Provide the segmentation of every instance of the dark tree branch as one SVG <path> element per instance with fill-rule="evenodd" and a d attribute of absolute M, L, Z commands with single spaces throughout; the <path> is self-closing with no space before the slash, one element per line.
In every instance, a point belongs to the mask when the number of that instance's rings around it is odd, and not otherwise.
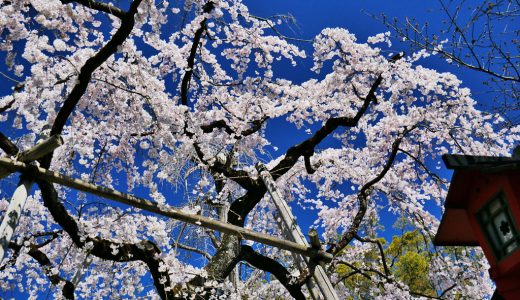
<path fill-rule="evenodd" d="M 247 190 L 253 189 L 257 189 L 259 184 L 258 180 L 252 179 L 246 171 L 233 169 L 230 165 L 230 158 L 228 158 L 226 162 L 218 161 L 218 160 L 211 164 L 204 159 L 204 154 L 198 143 L 194 143 L 194 147 L 198 158 L 211 169 L 213 173 L 223 174 L 229 179 L 234 181 Z M 204 133 L 210 133 L 217 128 L 222 128 L 230 135 L 234 133 L 234 132 L 227 124 L 224 120 L 218 120 L 206 125 L 202 125 L 201 128 Z M 260 119 L 250 122 L 253 126 L 241 132 L 241 136 L 236 137 L 239 141 L 242 138 L 256 133 L 262 126 L 265 121 L 269 118 L 265 116 Z M 193 137 L 195 134 L 188 132 L 185 127 L 185 132 L 189 137 Z"/>
<path fill-rule="evenodd" d="M 354 275 L 359 274 L 369 280 L 373 281 L 370 275 L 366 273 L 373 273 L 379 276 L 389 283 L 395 282 L 390 275 L 384 274 L 378 270 L 371 268 L 359 268 L 352 264 L 345 261 L 338 261 L 335 263 L 346 265 L 354 271 L 341 278 L 338 282 L 340 282 Z M 396 282 L 396 287 L 402 290 L 408 291 L 410 295 L 432 299 L 442 300 L 444 295 L 451 290 L 457 286 L 455 284 L 449 287 L 439 296 L 433 296 L 425 294 L 421 292 L 413 291 L 406 289 L 400 284 Z"/>
<path fill-rule="evenodd" d="M 175 243 L 171 246 L 177 247 L 184 250 L 197 253 L 203 256 L 207 259 L 209 260 L 211 259 L 211 255 L 210 255 L 206 252 L 195 247 L 193 247 L 183 244 L 179 243 Z"/>
<path fill-rule="evenodd" d="M 391 275 L 386 261 L 386 257 L 381 243 L 380 241 L 376 239 L 362 238 L 357 235 L 357 234 L 353 237 L 356 239 L 362 242 L 367 242 L 376 244 L 380 253 L 381 258 L 383 266 L 385 273 L 386 276 L 390 276 Z"/>
<path fill-rule="evenodd" d="M 204 133 L 209 133 L 213 132 L 214 129 L 224 129 L 225 132 L 230 135 L 235 133 L 224 120 L 216 120 L 218 121 L 214 121 L 209 124 L 205 125 L 202 125 L 201 128 Z"/>
<path fill-rule="evenodd" d="M 252 126 L 248 129 L 245 130 L 241 132 L 241 136 L 244 137 L 248 136 L 257 132 L 261 129 L 262 125 L 270 118 L 266 116 L 264 116 L 259 120 L 255 120 L 250 123 L 254 126 Z"/>
<path fill-rule="evenodd" d="M 13 99 L 4 106 L 2 107 L 0 107 L 0 113 L 2 113 L 6 111 L 11 108 L 14 103 L 15 103 L 15 99 Z"/>
<path fill-rule="evenodd" d="M 234 225 L 240 226 L 244 226 L 245 221 L 246 217 L 249 213 L 256 205 L 262 198 L 266 192 L 266 188 L 263 186 L 258 186 L 257 188 L 248 190 L 246 194 L 235 200 L 231 205 L 228 214 L 228 222 Z"/>
<path fill-rule="evenodd" d="M 213 173 L 221 174 L 234 181 L 245 189 L 248 190 L 257 188 L 259 184 L 258 180 L 252 179 L 246 171 L 233 169 L 228 162 L 222 162 L 217 160 L 212 164 L 204 158 L 204 154 L 198 143 L 194 142 L 194 146 L 195 152 L 200 161 L 207 165 Z M 218 120 L 206 125 L 202 125 L 201 128 L 204 133 L 210 133 L 216 128 L 224 128 L 229 135 L 235 132 L 228 126 L 224 120 Z M 263 117 L 261 120 L 253 121 L 253 127 L 244 131 L 242 136 L 246 136 L 254 133 L 260 129 L 263 123 L 269 118 Z M 188 131 L 187 127 L 187 123 L 185 123 L 184 132 L 190 138 L 194 137 L 194 133 Z"/>
<path fill-rule="evenodd" d="M 444 290 L 441 294 L 440 297 L 442 297 L 458 285 L 456 284 L 454 284 Z"/>
<path fill-rule="evenodd" d="M 284 174 L 295 165 L 299 158 L 314 152 L 316 146 L 339 127 L 355 127 L 368 108 L 371 102 L 376 102 L 377 100 L 375 93 L 381 83 L 383 78 L 380 74 L 373 84 L 367 96 L 365 97 L 362 105 L 354 117 L 340 117 L 332 118 L 326 121 L 324 126 L 323 126 L 311 137 L 303 142 L 288 149 L 284 157 L 270 172 L 274 180 L 275 180 Z"/>
<path fill-rule="evenodd" d="M 187 62 L 187 68 L 185 69 L 185 73 L 181 83 L 181 104 L 187 107 L 188 103 L 188 94 L 189 84 L 191 80 L 193 73 L 194 66 L 196 53 L 201 40 L 202 36 L 206 29 L 206 24 L 207 20 L 205 17 L 201 22 L 199 27 L 195 33 L 192 46 L 190 52 Z M 203 13 L 210 13 L 215 7 L 213 2 L 209 1 L 203 6 Z"/>
<path fill-rule="evenodd" d="M 170 278 L 167 270 L 162 270 L 161 265 L 163 261 L 159 258 L 160 250 L 155 244 L 150 241 L 144 241 L 135 244 L 127 243 L 115 243 L 98 237 L 94 238 L 80 236 L 80 230 L 77 223 L 58 199 L 56 191 L 51 183 L 37 179 L 36 181 L 40 188 L 44 204 L 49 210 L 54 219 L 67 233 L 77 247 L 82 248 L 88 243 L 92 243 L 92 247 L 90 250 L 90 254 L 103 259 L 118 262 L 141 261 L 147 265 L 151 273 L 156 288 L 158 293 L 162 299 L 169 299 L 173 298 L 172 291 L 167 291 L 164 289 L 171 286 Z M 117 249 L 117 254 L 112 250 Z"/>
<path fill-rule="evenodd" d="M 464 24 L 460 25 L 457 19 L 459 13 L 451 13 L 445 3 L 439 0 L 442 10 L 447 18 L 447 28 L 444 29 L 445 33 L 452 32 L 452 38 L 444 47 L 440 47 L 442 39 L 437 34 L 433 35 L 428 34 L 428 25 L 413 24 L 408 18 L 402 23 L 396 20 L 390 22 L 384 14 L 380 20 L 386 26 L 395 31 L 398 36 L 407 40 L 412 47 L 438 53 L 445 58 L 450 60 L 453 64 L 484 73 L 501 81 L 516 83 L 520 82 L 517 59 L 514 55 L 504 51 L 503 44 L 496 43 L 493 38 L 491 23 L 499 20 L 488 18 L 496 13 L 495 9 L 500 9 L 501 5 L 495 5 L 489 10 L 488 1 L 483 1 L 481 6 L 472 10 L 477 13 Z M 481 29 L 478 36 L 474 36 L 475 27 Z M 458 3 L 457 10 L 462 9 L 463 1 Z M 489 17 L 482 22 L 482 17 Z M 516 38 L 512 34 L 510 39 Z M 514 34 L 515 30 L 510 32 Z"/>
<path fill-rule="evenodd" d="M 168 271 L 161 267 L 162 261 L 158 256 L 160 249 L 153 243 L 147 240 L 137 244 L 123 243 L 116 243 L 99 238 L 82 238 L 79 233 L 79 226 L 59 200 L 52 184 L 42 180 L 36 180 L 41 190 L 44 204 L 49 210 L 54 219 L 69 235 L 77 247 L 82 248 L 87 243 L 92 243 L 93 247 L 89 253 L 100 258 L 117 262 L 142 261 L 148 266 L 158 293 L 162 299 L 173 299 L 173 291 L 164 289 L 172 287 Z M 128 38 L 135 24 L 134 17 L 142 0 L 134 0 L 122 18 L 120 27 L 108 43 L 104 46 L 92 57 L 88 59 L 81 69 L 78 77 L 78 81 L 65 101 L 56 118 L 51 130 L 51 135 L 61 133 L 69 117 L 86 90 L 94 71 L 112 55 L 116 52 L 119 46 Z M 49 168 L 52 160 L 52 153 L 40 161 L 42 167 Z M 119 249 L 117 253 L 113 252 L 113 248 Z"/>
<path fill-rule="evenodd" d="M 225 120 L 217 120 L 205 125 L 202 125 L 201 128 L 204 133 L 211 133 L 215 129 L 224 129 L 225 132 L 230 135 L 235 134 L 235 131 L 227 124 Z M 249 122 L 253 125 L 249 128 L 241 132 L 237 139 L 248 136 L 257 132 L 261 127 L 265 121 L 270 118 L 264 116 L 260 120 L 256 120 Z"/>
<path fill-rule="evenodd" d="M 405 150 L 400 148 L 399 151 L 405 154 L 411 158 L 418 164 L 419 164 L 424 171 L 431 177 L 435 179 L 437 181 L 446 185 L 447 181 L 441 178 L 436 174 L 429 169 L 421 160 L 409 152 Z"/>
<path fill-rule="evenodd" d="M 57 134 L 61 134 L 66 122 L 86 90 L 94 71 L 112 55 L 116 52 L 118 48 L 129 36 L 134 26 L 135 22 L 134 17 L 142 0 L 134 0 L 130 6 L 129 10 L 121 17 L 121 25 L 109 42 L 102 47 L 96 54 L 87 60 L 81 69 L 76 84 L 60 109 L 51 130 L 51 135 Z M 49 156 L 46 161 L 45 168 L 49 167 L 52 156 Z M 86 2 L 91 2 L 87 0 Z"/>
<path fill-rule="evenodd" d="M 11 142 L 9 138 L 5 136 L 1 131 L 0 134 L 0 149 L 1 149 L 7 154 L 12 156 L 15 155 L 19 152 L 19 148 L 12 142 Z"/>
<path fill-rule="evenodd" d="M 349 263 L 345 261 L 338 261 L 337 264 L 342 264 L 347 266 L 355 271 L 356 271 L 368 279 L 371 279 L 370 275 L 366 274 L 368 272 L 376 274 L 383 278 L 388 282 L 393 282 L 393 278 L 392 280 L 389 276 L 387 276 L 378 270 L 377 270 L 370 268 L 359 268 L 350 263 Z"/>
<path fill-rule="evenodd" d="M 312 154 L 310 155 L 304 155 L 304 162 L 306 170 L 308 174 L 314 174 L 316 170 L 313 168 L 311 163 L 310 159 L 312 155 Z"/>
<path fill-rule="evenodd" d="M 240 258 L 256 268 L 257 268 L 270 273 L 274 275 L 279 281 L 289 292 L 295 299 L 299 299 L 304 300 L 305 297 L 301 290 L 301 285 L 297 279 L 291 276 L 287 269 L 275 260 L 255 252 L 251 246 L 243 245 L 241 247 L 241 256 Z"/>
<path fill-rule="evenodd" d="M 349 244 L 356 234 L 366 213 L 368 205 L 368 197 L 370 194 L 373 186 L 383 179 L 383 178 L 390 169 L 396 157 L 399 150 L 399 147 L 404 137 L 410 132 L 416 128 L 416 126 L 414 126 L 409 129 L 407 129 L 392 143 L 391 152 L 381 172 L 374 178 L 363 185 L 358 193 L 359 209 L 354 218 L 353 223 L 348 231 L 342 235 L 341 239 L 335 246 L 330 249 L 334 255 L 336 255 Z"/>
<path fill-rule="evenodd" d="M 194 148 L 198 158 L 206 165 L 210 168 L 212 172 L 219 173 L 225 175 L 229 179 L 233 180 L 242 187 L 247 190 L 256 189 L 259 185 L 259 181 L 251 178 L 247 172 L 243 170 L 236 170 L 232 168 L 224 162 L 216 160 L 213 164 L 204 159 L 204 154 L 198 143 L 194 142 Z M 193 137 L 193 133 L 188 136 Z"/>
<path fill-rule="evenodd" d="M 122 19 L 125 17 L 125 12 L 119 8 L 109 4 L 90 0 L 60 0 L 62 4 L 67 4 L 75 2 L 89 8 L 107 13 L 119 18 Z"/>
<path fill-rule="evenodd" d="M 51 236 L 51 238 L 47 240 L 43 243 L 37 245 L 37 249 L 43 247 L 51 242 L 58 237 L 64 231 L 60 230 L 57 230 L 59 231 L 46 232 L 42 232 L 34 234 L 29 237 L 24 238 L 23 241 L 28 241 L 34 238 L 42 237 L 47 236 Z M 18 257 L 21 247 L 9 247 L 14 251 L 10 258 L 2 265 L 0 267 L 0 271 L 3 271 L 7 266 L 12 265 L 15 263 Z M 13 243 L 13 245 L 17 245 L 15 244 Z"/>
<path fill-rule="evenodd" d="M 40 236 L 50 236 L 50 238 L 46 240 L 42 243 L 35 246 L 38 249 L 43 247 L 49 244 L 56 239 L 62 234 L 63 230 L 60 230 L 52 232 L 47 232 Z M 35 237 L 39 237 L 36 235 L 32 236 Z"/>
<path fill-rule="evenodd" d="M 64 281 L 64 285 L 62 289 L 62 294 L 64 298 L 69 299 L 75 299 L 74 294 L 75 286 L 70 281 L 63 278 L 58 274 L 53 273 L 52 268 L 52 263 L 45 253 L 38 249 L 45 245 L 37 245 L 31 244 L 29 248 L 28 254 L 40 264 L 45 274 L 49 279 L 52 284 L 57 285 Z M 23 246 L 12 242 L 9 243 L 9 248 L 15 251 L 16 255 L 19 253 Z M 49 241 L 55 240 L 52 237 Z"/>
<path fill-rule="evenodd" d="M 284 174 L 293 167 L 301 156 L 311 156 L 314 151 L 316 146 L 339 127 L 355 127 L 366 112 L 372 102 L 377 104 L 376 92 L 380 85 L 383 79 L 382 75 L 380 74 L 373 83 L 369 91 L 365 97 L 361 97 L 353 85 L 353 92 L 364 102 L 353 117 L 337 117 L 328 119 L 322 127 L 311 137 L 303 142 L 288 149 L 284 157 L 270 172 L 274 180 L 275 180 Z M 404 53 L 401 52 L 393 56 L 389 61 L 392 63 L 404 57 Z"/>
<path fill-rule="evenodd" d="M 368 277 L 367 279 L 371 280 L 370 279 L 370 277 L 365 274 L 361 273 L 359 270 L 355 270 L 345 275 L 338 279 L 339 280 L 332 285 L 336 286 L 341 282 L 348 279 L 349 278 L 357 274 L 359 274 Z"/>

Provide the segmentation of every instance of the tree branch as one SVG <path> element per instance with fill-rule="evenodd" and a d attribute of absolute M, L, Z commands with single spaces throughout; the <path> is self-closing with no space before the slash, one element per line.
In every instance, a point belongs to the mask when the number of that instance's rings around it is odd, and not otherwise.
<path fill-rule="evenodd" d="M 382 245 L 380 241 L 376 239 L 363 238 L 359 237 L 357 234 L 353 237 L 356 239 L 362 242 L 367 242 L 376 244 L 380 253 L 381 258 L 385 273 L 386 276 L 390 276 L 390 271 L 387 265 L 386 258 Z"/>
<path fill-rule="evenodd" d="M 110 4 L 100 2 L 89 0 L 60 0 L 62 4 L 67 4 L 75 2 L 89 8 L 107 13 L 119 18 L 122 19 L 125 17 L 125 12 L 119 8 L 114 6 Z"/>
<path fill-rule="evenodd" d="M 64 281 L 64 285 L 62 289 L 62 294 L 64 298 L 69 299 L 75 299 L 74 294 L 75 286 L 70 281 L 63 278 L 58 274 L 55 274 L 52 269 L 52 263 L 45 253 L 38 249 L 45 245 L 37 245 L 31 244 L 29 248 L 28 254 L 39 263 L 42 267 L 45 274 L 49 279 L 52 284 L 57 285 Z M 19 253 L 19 252 L 23 246 L 12 242 L 9 243 L 9 248 L 15 251 L 15 253 Z M 54 240 L 51 237 L 50 241 Z"/>
<path fill-rule="evenodd" d="M 42 192 L 44 204 L 49 210 L 55 221 L 69 234 L 75 245 L 81 248 L 87 243 L 92 243 L 93 247 L 90 252 L 93 255 L 108 260 L 123 262 L 140 260 L 144 262 L 149 268 L 157 290 L 162 299 L 173 298 L 172 290 L 166 291 L 166 287 L 171 287 L 168 271 L 161 267 L 162 261 L 158 256 L 160 249 L 150 241 L 144 241 L 138 244 L 120 243 L 115 243 L 98 238 L 87 238 L 83 240 L 80 236 L 78 224 L 68 213 L 63 204 L 59 201 L 53 185 L 43 180 L 36 180 Z M 134 17 L 142 0 L 134 0 L 122 18 L 121 25 L 109 42 L 104 46 L 92 57 L 88 59 L 81 69 L 78 77 L 78 81 L 65 101 L 56 118 L 51 130 L 51 135 L 61 133 L 68 118 L 85 92 L 94 71 L 112 55 L 131 33 L 135 23 Z M 52 153 L 41 160 L 41 167 L 49 168 L 52 158 Z M 113 248 L 119 249 L 117 253 L 113 255 Z"/>
<path fill-rule="evenodd" d="M 155 244 L 150 241 L 144 241 L 135 244 L 127 243 L 115 243 L 105 239 L 80 236 L 80 230 L 77 223 L 59 200 L 55 189 L 52 184 L 40 179 L 35 179 L 41 191 L 44 204 L 49 210 L 54 219 L 67 233 L 77 247 L 84 248 L 88 243 L 91 247 L 90 254 L 103 259 L 119 262 L 140 261 L 144 262 L 148 267 L 151 273 L 156 288 L 158 293 L 162 299 L 169 299 L 173 298 L 172 292 L 165 289 L 171 287 L 170 277 L 167 270 L 160 266 L 164 264 L 159 257 L 160 250 Z M 113 249 L 118 249 L 116 254 Z"/>
<path fill-rule="evenodd" d="M 224 129 L 225 132 L 230 135 L 235 134 L 235 131 L 227 124 L 225 120 L 217 120 L 205 125 L 202 125 L 201 128 L 204 133 L 211 133 L 215 129 Z M 248 136 L 253 134 L 259 130 L 265 121 L 269 119 L 269 117 L 264 116 L 260 120 L 256 120 L 249 122 L 253 125 L 249 129 L 243 130 L 237 138 L 238 139 L 242 139 L 240 138 Z"/>
<path fill-rule="evenodd" d="M 305 297 L 301 290 L 301 285 L 297 279 L 291 276 L 287 269 L 275 260 L 268 257 L 262 255 L 254 251 L 252 247 L 247 245 L 241 245 L 241 254 L 240 258 L 250 264 L 256 268 L 263 270 L 270 273 L 274 275 L 284 287 L 286 287 L 290 294 L 296 299 L 300 299 L 304 300 Z"/>
<path fill-rule="evenodd" d="M 411 158 L 418 164 L 419 164 L 424 171 L 431 177 L 435 179 L 437 181 L 444 184 L 447 184 L 447 181 L 441 178 L 436 174 L 429 169 L 420 159 L 409 152 L 401 148 L 399 148 L 399 151 L 405 154 Z"/>
<path fill-rule="evenodd" d="M 410 132 L 416 128 L 416 126 L 414 126 L 409 129 L 407 129 L 392 143 L 391 152 L 381 172 L 374 178 L 363 185 L 358 194 L 359 205 L 359 209 L 354 218 L 353 223 L 348 231 L 342 235 L 341 239 L 335 246 L 330 249 L 334 255 L 337 255 L 341 250 L 347 246 L 357 233 L 357 232 L 364 217 L 368 206 L 368 197 L 370 194 L 372 187 L 382 179 L 390 169 L 396 157 L 399 150 L 399 146 L 405 136 Z"/>
<path fill-rule="evenodd" d="M 8 137 L 6 136 L 1 132 L 0 133 L 0 149 L 1 149 L 7 154 L 11 156 L 12 156 L 16 155 L 19 151 L 19 149 L 14 143 L 10 141 Z"/>
<path fill-rule="evenodd" d="M 201 22 L 199 27 L 195 33 L 193 42 L 188 59 L 187 64 L 187 68 L 185 69 L 185 73 L 181 83 L 181 104 L 187 107 L 188 103 L 188 94 L 189 84 L 191 80 L 193 73 L 195 58 L 197 51 L 198 46 L 201 40 L 203 34 L 206 29 L 206 23 L 207 19 L 205 17 Z M 203 13 L 210 13 L 215 7 L 213 1 L 208 1 L 203 7 Z"/>
<path fill-rule="evenodd" d="M 377 100 L 375 93 L 382 81 L 382 77 L 380 74 L 372 85 L 368 95 L 364 98 L 364 102 L 354 117 L 340 117 L 332 118 L 326 121 L 324 126 L 323 126 L 311 137 L 303 142 L 288 149 L 284 157 L 270 172 L 274 180 L 275 180 L 284 174 L 290 169 L 291 169 L 301 156 L 310 155 L 314 152 L 315 147 L 329 135 L 339 127 L 355 127 L 368 108 L 371 102 L 376 102 Z"/>
<path fill-rule="evenodd" d="M 173 245 L 171 246 L 177 247 L 184 250 L 197 253 L 203 256 L 207 259 L 209 260 L 211 259 L 211 255 L 210 255 L 206 252 L 197 248 L 193 247 L 180 243 L 173 243 Z"/>
<path fill-rule="evenodd" d="M 129 10 L 121 17 L 121 25 L 109 42 L 104 46 L 93 56 L 87 60 L 81 69 L 76 84 L 62 106 L 58 113 L 51 130 L 51 135 L 57 134 L 61 134 L 67 120 L 86 90 L 94 71 L 112 55 L 116 52 L 118 48 L 129 36 L 134 26 L 135 22 L 134 17 L 137 12 L 137 9 L 142 0 L 134 0 L 130 6 Z M 52 156 L 49 156 L 46 161 L 45 168 L 49 167 Z M 85 1 L 92 2 L 87 0 Z"/>
<path fill-rule="evenodd" d="M 2 113 L 6 111 L 11 108 L 14 103 L 15 103 L 15 99 L 13 99 L 4 106 L 2 107 L 0 107 L 0 113 Z"/>

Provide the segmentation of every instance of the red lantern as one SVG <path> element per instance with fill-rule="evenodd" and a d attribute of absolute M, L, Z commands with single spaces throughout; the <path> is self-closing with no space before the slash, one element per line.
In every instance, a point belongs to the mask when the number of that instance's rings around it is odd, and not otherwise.
<path fill-rule="evenodd" d="M 507 300 L 520 299 L 520 159 L 513 157 L 492 157 L 457 155 L 444 155 L 443 159 L 447 168 L 455 170 L 445 204 L 445 211 L 433 243 L 437 246 L 481 246 L 490 266 L 490 276 L 495 281 L 499 295 Z"/>

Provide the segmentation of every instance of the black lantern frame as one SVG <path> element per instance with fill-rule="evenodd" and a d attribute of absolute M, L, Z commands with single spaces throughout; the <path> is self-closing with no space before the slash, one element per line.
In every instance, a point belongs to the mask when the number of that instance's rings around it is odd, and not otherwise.
<path fill-rule="evenodd" d="M 493 251 L 497 260 L 500 260 L 506 257 L 520 247 L 520 234 L 514 221 L 504 192 L 502 190 L 483 206 L 477 213 L 477 219 L 485 236 Z"/>

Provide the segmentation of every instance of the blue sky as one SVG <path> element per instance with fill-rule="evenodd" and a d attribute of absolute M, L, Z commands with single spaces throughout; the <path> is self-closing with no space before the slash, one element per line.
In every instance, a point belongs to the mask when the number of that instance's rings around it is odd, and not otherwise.
<path fill-rule="evenodd" d="M 249 6 L 250 13 L 258 16 L 265 17 L 277 14 L 291 14 L 297 22 L 289 28 L 282 28 L 284 35 L 298 38 L 311 39 L 325 27 L 343 27 L 355 34 L 360 42 L 366 41 L 367 37 L 388 30 L 384 25 L 368 14 L 379 15 L 384 12 L 389 18 L 397 17 L 402 20 L 406 17 L 415 17 L 419 23 L 427 22 L 431 25 L 433 30 L 440 27 L 445 16 L 439 12 L 437 1 L 395 1 L 369 0 L 365 1 L 347 0 L 320 1 L 316 0 L 292 0 L 288 1 L 266 0 L 248 0 L 244 2 Z M 483 93 L 486 89 L 482 84 L 484 77 L 479 73 L 457 68 L 448 64 L 442 59 L 433 57 L 419 62 L 423 65 L 441 71 L 448 71 L 454 73 L 463 81 L 463 85 L 469 87 L 473 92 L 474 98 L 481 103 L 485 103 L 489 97 Z M 267 135 L 273 140 L 273 145 L 279 148 L 278 155 L 282 154 L 288 147 L 305 139 L 309 135 L 299 132 L 288 126 L 287 131 L 271 130 L 285 125 L 283 120 L 274 120 L 274 125 L 267 125 Z M 312 65 L 310 60 L 299 65 L 296 70 L 285 63 L 279 64 L 275 72 L 286 74 L 286 78 L 296 82 L 302 81 L 318 76 L 309 70 Z M 309 211 L 304 211 L 299 207 L 293 205 L 294 211 L 304 232 L 306 233 L 314 218 L 314 214 Z M 0 96 L 10 93 L 12 84 L 0 76 Z M 409 54 L 409 46 L 394 39 L 392 49 L 394 53 L 403 50 Z M 394 219 L 389 214 L 384 214 L 385 226 L 390 229 Z M 0 53 L 0 71 L 11 75 L 3 63 L 5 56 Z M 311 45 L 306 43 L 296 43 L 306 50 L 308 55 L 312 54 Z M 0 123 L 0 131 L 9 134 L 9 123 Z M 120 1 L 123 7 L 128 1 Z M 446 177 L 451 174 L 445 172 Z"/>
<path fill-rule="evenodd" d="M 415 17 L 419 23 L 428 22 L 432 29 L 441 28 L 444 15 L 440 13 L 436 1 L 382 1 L 378 0 L 364 1 L 320 1 L 312 0 L 290 1 L 276 1 L 272 0 L 262 1 L 249 0 L 244 2 L 248 5 L 251 14 L 264 17 L 280 14 L 291 14 L 297 22 L 289 28 L 284 28 L 283 33 L 287 36 L 305 39 L 311 39 L 327 27 L 340 27 L 345 28 L 356 35 L 359 42 L 365 42 L 368 37 L 389 30 L 383 23 L 375 19 L 372 15 L 379 16 L 383 13 L 391 19 L 395 17 L 401 19 Z M 483 103 L 488 99 L 478 92 L 486 89 L 482 84 L 484 77 L 479 73 L 457 68 L 437 57 L 431 57 L 418 62 L 424 66 L 443 72 L 451 72 L 455 74 L 463 81 L 463 85 L 471 88 L 476 99 Z M 280 131 L 278 126 L 283 126 L 283 120 L 275 120 L 266 130 L 267 134 L 278 148 L 277 154 L 282 154 L 288 147 L 305 139 L 308 135 L 301 131 L 297 131 L 290 125 L 285 125 L 286 130 Z M 280 64 L 277 72 L 296 82 L 303 81 L 320 76 L 309 70 L 312 65 L 312 61 L 302 63 L 297 67 L 298 73 L 288 64 Z M 306 232 L 316 218 L 316 211 L 304 210 L 292 202 L 293 210 L 303 231 Z M 397 232 L 391 228 L 396 218 L 390 213 L 382 211 L 382 220 L 387 230 L 383 234 L 387 239 Z M 410 55 L 409 45 L 393 38 L 391 49 L 393 53 L 404 51 Z M 308 55 L 312 55 L 312 48 L 309 43 L 295 42 L 306 51 Z M 441 169 L 442 175 L 451 178 L 451 171 Z M 328 138 L 320 146 L 334 146 Z M 440 212 L 438 208 L 431 211 L 440 218 Z"/>
<path fill-rule="evenodd" d="M 371 15 L 379 16 L 382 12 L 390 18 L 396 17 L 400 19 L 415 17 L 419 23 L 429 22 L 433 30 L 440 25 L 444 17 L 439 11 L 437 1 L 384 1 L 380 0 L 360 1 L 338 1 L 298 0 L 284 1 L 268 0 L 263 1 L 249 0 L 244 2 L 249 6 L 251 14 L 264 17 L 280 14 L 287 14 L 293 16 L 296 23 L 280 29 L 287 36 L 305 39 L 311 39 L 327 27 L 341 27 L 346 28 L 357 36 L 359 42 L 365 42 L 367 37 L 388 30 L 381 22 L 375 19 Z M 281 120 L 274 120 L 268 125 L 266 133 L 273 140 L 273 145 L 279 148 L 276 154 L 280 155 L 289 147 L 305 139 L 308 135 Z M 476 99 L 482 102 L 486 101 L 484 97 L 479 97 L 483 88 L 481 83 L 483 79 L 477 72 L 471 72 L 451 66 L 441 59 L 433 57 L 419 62 L 425 66 L 442 71 L 450 71 L 462 79 L 465 85 L 471 88 Z M 302 61 L 295 69 L 285 62 L 279 63 L 274 71 L 295 82 L 299 82 L 322 76 L 310 71 L 312 60 Z M 302 228 L 306 232 L 314 217 L 310 211 L 303 212 L 301 208 L 292 206 L 299 218 Z M 10 94 L 13 83 L 1 77 L 0 95 Z M 392 49 L 394 53 L 403 50 L 409 53 L 408 45 L 394 39 Z M 295 42 L 306 51 L 309 57 L 312 53 L 311 43 Z M 0 130 L 9 135 L 8 122 L 0 124 Z M 11 74 L 2 63 L 0 70 L 7 74 Z M 323 142 L 322 146 L 332 146 L 330 139 Z M 127 1 L 118 1 L 122 8 L 126 6 Z M 144 190 L 137 189 L 133 192 L 144 195 Z M 392 225 L 391 217 L 386 225 Z M 0 54 L 2 62 L 6 55 Z M 279 130 L 284 125 L 286 130 Z"/>

